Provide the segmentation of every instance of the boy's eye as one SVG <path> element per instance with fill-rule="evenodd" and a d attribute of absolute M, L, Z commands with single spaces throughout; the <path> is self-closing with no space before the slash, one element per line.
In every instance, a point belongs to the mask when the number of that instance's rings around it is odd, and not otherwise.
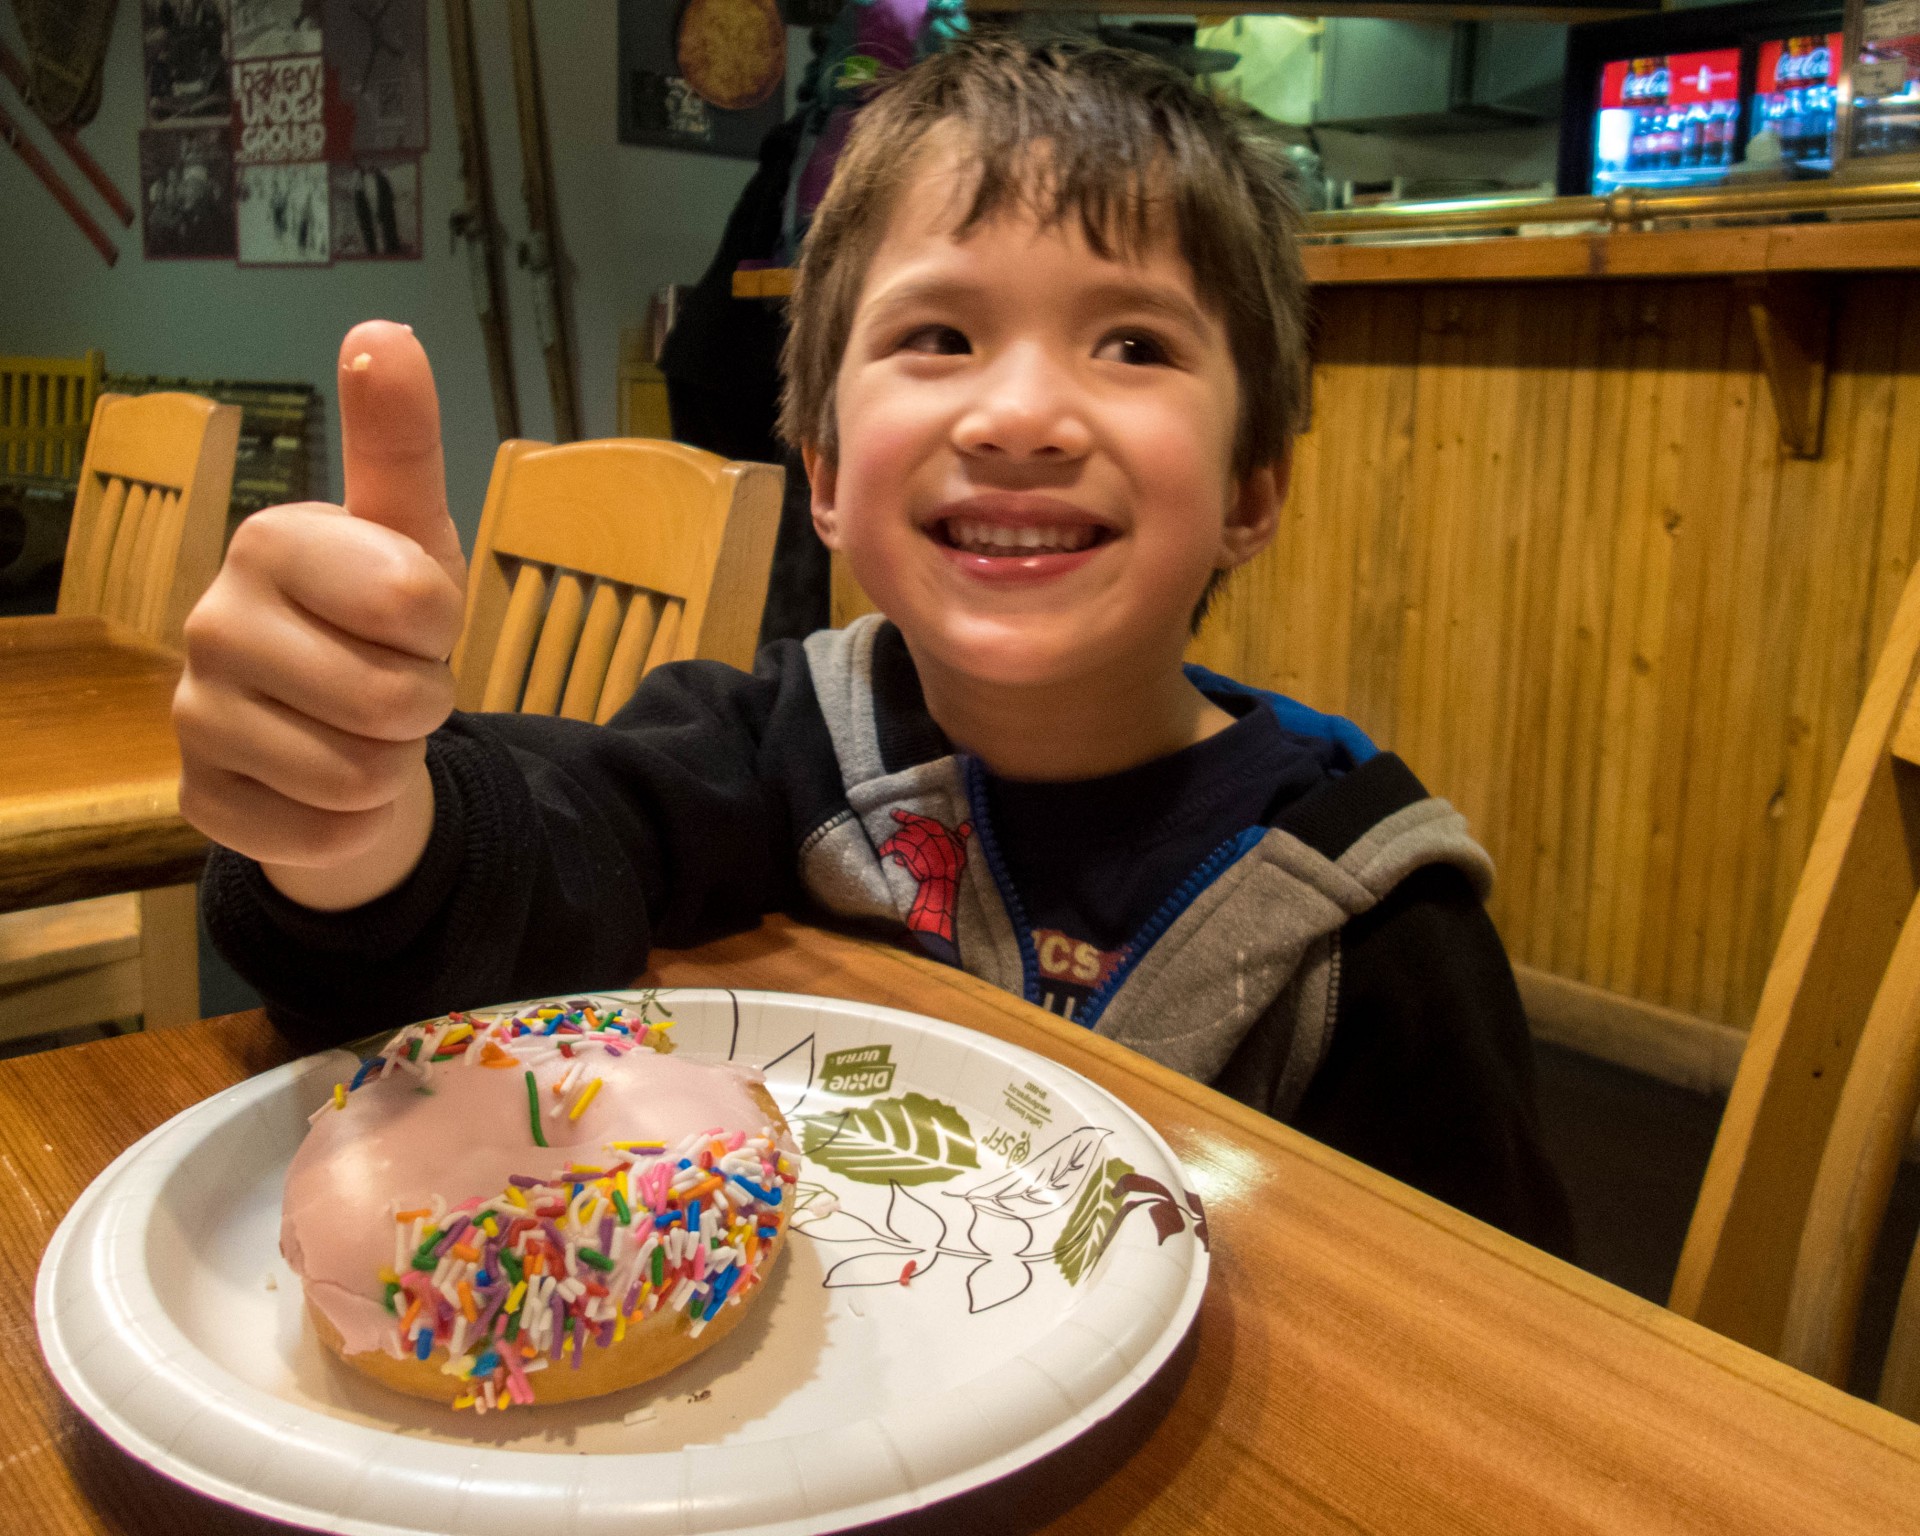
<path fill-rule="evenodd" d="M 1137 366 L 1168 365 L 1172 360 L 1171 351 L 1164 343 L 1150 333 L 1130 331 L 1113 334 L 1102 342 L 1096 357 Z"/>
<path fill-rule="evenodd" d="M 939 355 L 962 355 L 971 351 L 970 344 L 965 334 L 950 326 L 942 325 L 928 325 L 916 329 L 903 338 L 900 345 L 903 350 Z"/>

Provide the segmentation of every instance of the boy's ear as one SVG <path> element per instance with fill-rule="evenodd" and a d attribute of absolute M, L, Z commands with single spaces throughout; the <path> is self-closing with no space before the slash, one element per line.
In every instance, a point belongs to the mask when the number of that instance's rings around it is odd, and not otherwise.
<path fill-rule="evenodd" d="M 1255 466 L 1239 483 L 1234 502 L 1228 510 L 1217 567 L 1223 571 L 1239 566 L 1260 552 L 1273 539 L 1290 484 L 1292 453 L 1291 445 L 1281 457 L 1266 464 Z"/>
<path fill-rule="evenodd" d="M 801 447 L 802 461 L 810 484 L 812 521 L 821 540 L 830 550 L 839 549 L 837 507 L 837 466 L 833 458 L 816 445 L 806 444 Z"/>

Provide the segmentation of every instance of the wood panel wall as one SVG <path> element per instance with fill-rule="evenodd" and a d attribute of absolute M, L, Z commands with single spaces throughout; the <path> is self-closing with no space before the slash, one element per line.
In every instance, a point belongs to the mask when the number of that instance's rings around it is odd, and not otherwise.
<path fill-rule="evenodd" d="M 1874 656 L 1920 542 L 1920 278 L 1839 279 L 1825 453 L 1813 462 L 1785 456 L 1740 291 L 1730 280 L 1320 289 L 1314 421 L 1299 449 L 1293 494 L 1277 544 L 1230 583 L 1195 648 L 1196 660 L 1354 718 L 1466 812 L 1499 868 L 1492 910 L 1517 962 L 1712 1021 L 1746 1027 Z"/>

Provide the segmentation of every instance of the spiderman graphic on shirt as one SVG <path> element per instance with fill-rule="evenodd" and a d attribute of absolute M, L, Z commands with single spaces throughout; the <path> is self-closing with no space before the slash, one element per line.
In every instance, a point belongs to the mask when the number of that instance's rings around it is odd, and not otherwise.
<path fill-rule="evenodd" d="M 882 861 L 890 858 L 911 876 L 918 887 L 907 916 L 907 925 L 930 954 L 946 963 L 959 965 L 956 931 L 957 903 L 960 879 L 967 862 L 967 840 L 972 830 L 970 820 L 950 829 L 938 820 L 896 808 L 891 814 L 899 829 L 879 846 L 878 853 Z"/>

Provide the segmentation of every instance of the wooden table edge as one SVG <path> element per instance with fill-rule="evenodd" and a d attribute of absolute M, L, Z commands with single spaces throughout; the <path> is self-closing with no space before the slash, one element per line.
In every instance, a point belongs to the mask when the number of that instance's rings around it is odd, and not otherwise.
<path fill-rule="evenodd" d="M 108 791 L 55 791 L 18 799 L 9 803 L 2 842 L 19 841 L 52 833 L 79 832 L 98 826 L 138 820 L 164 826 L 179 819 L 179 776 L 177 772 L 123 785 Z"/>
<path fill-rule="evenodd" d="M 120 622 L 97 615 L 54 613 L 0 616 L 0 650 L 24 650 L 51 649 L 74 644 L 84 635 L 91 644 L 95 636 L 113 649 L 127 650 L 178 663 L 183 660 L 183 653 Z"/>

